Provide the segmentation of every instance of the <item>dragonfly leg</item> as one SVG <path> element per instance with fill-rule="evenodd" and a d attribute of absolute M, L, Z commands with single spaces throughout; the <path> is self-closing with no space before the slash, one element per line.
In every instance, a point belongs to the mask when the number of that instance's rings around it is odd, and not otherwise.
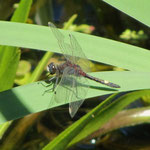
<path fill-rule="evenodd" d="M 41 83 L 37 83 L 40 84 L 45 87 L 48 87 L 52 85 L 52 83 L 51 83 L 47 85 L 44 84 L 40 82 Z"/>
<path fill-rule="evenodd" d="M 51 86 L 53 83 L 53 87 L 49 89 L 44 91 L 43 96 L 45 93 L 54 92 L 55 95 L 56 93 L 55 89 L 58 83 L 59 79 L 59 77 L 54 77 L 49 80 L 50 84 L 44 87 L 48 87 Z M 51 82 L 55 79 L 56 79 L 56 82 L 55 83 Z"/>
<path fill-rule="evenodd" d="M 56 81 L 53 85 L 53 90 L 55 95 L 56 93 L 56 89 L 55 91 L 57 84 L 58 86 L 59 77 L 56 77 Z"/>
<path fill-rule="evenodd" d="M 52 82 L 54 79 L 58 79 L 55 77 L 53 77 L 49 79 L 48 82 L 50 84 L 46 85 L 40 82 L 40 84 L 42 84 L 45 88 L 46 86 L 46 88 L 51 86 L 53 83 L 53 87 L 44 91 L 45 92 L 41 95 L 43 95 L 48 92 L 53 92 L 54 90 L 54 83 Z"/>
<path fill-rule="evenodd" d="M 47 82 L 52 84 L 54 82 L 51 82 L 57 78 L 55 76 L 51 78 L 48 80 L 49 81 Z"/>
<path fill-rule="evenodd" d="M 42 95 L 45 95 L 45 93 L 53 92 L 53 88 L 50 89 L 46 90 L 45 90 Z"/>
<path fill-rule="evenodd" d="M 40 84 L 45 87 L 48 87 L 52 85 L 54 83 L 52 81 L 56 78 L 54 77 L 50 78 L 48 81 L 44 81 L 50 84 L 46 85 L 41 82 L 38 82 L 38 84 Z"/>

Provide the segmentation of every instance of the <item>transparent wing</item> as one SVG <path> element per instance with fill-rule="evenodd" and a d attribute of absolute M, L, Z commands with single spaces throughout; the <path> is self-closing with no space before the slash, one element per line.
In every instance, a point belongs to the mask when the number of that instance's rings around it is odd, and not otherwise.
<path fill-rule="evenodd" d="M 75 37 L 71 34 L 69 34 L 70 39 L 70 43 L 72 48 L 71 49 L 73 50 L 72 54 L 73 52 L 74 60 L 73 59 L 74 63 L 80 65 L 81 68 L 86 72 L 90 72 L 91 71 L 90 67 L 90 63 L 88 59 L 86 57 L 81 47 Z"/>
<path fill-rule="evenodd" d="M 74 36 L 70 34 L 69 33 L 70 39 L 70 44 L 69 44 L 64 41 L 65 37 L 63 35 L 56 27 L 53 23 L 49 22 L 48 24 L 50 27 L 52 31 L 58 42 L 60 48 L 66 59 L 75 64 L 81 65 L 80 66 L 84 71 L 89 72 L 90 72 L 91 68 L 90 70 L 90 64 L 88 60 L 83 52 L 81 47 Z"/>
<path fill-rule="evenodd" d="M 65 37 L 64 36 L 56 27 L 53 23 L 49 22 L 48 23 L 48 24 L 51 29 L 51 30 L 58 42 L 58 44 L 62 52 L 66 59 L 72 62 L 72 55 L 73 57 L 72 49 L 70 48 L 72 48 L 68 43 L 64 42 Z"/>
<path fill-rule="evenodd" d="M 68 67 L 64 69 L 62 77 L 59 83 L 56 87 L 56 92 L 54 92 L 54 95 L 52 101 L 55 101 L 59 103 L 67 102 L 68 100 L 69 104 L 69 111 L 72 118 L 76 113 L 79 108 L 83 102 L 85 98 L 87 93 L 87 89 L 83 85 L 88 83 L 87 79 L 83 77 L 72 74 L 72 72 L 76 72 L 70 67 Z M 77 64 L 85 71 L 90 71 L 89 64 L 89 62 L 85 56 L 80 46 L 77 41 L 73 35 L 70 35 L 70 44 L 64 42 L 64 37 L 61 33 L 55 26 L 55 25 L 49 22 L 48 24 L 57 40 L 60 48 L 66 59 L 73 63 L 73 64 Z"/>
<path fill-rule="evenodd" d="M 72 93 L 72 96 L 70 100 L 69 107 L 69 112 L 72 118 L 74 117 L 74 116 L 77 112 L 80 107 L 84 101 L 88 91 L 88 80 L 86 78 L 79 76 L 81 77 L 76 77 L 78 76 L 74 77 L 75 79 L 75 83 L 74 83 L 75 85 L 73 87 L 74 91 L 77 91 L 74 93 Z"/>
<path fill-rule="evenodd" d="M 73 83 L 72 79 L 68 74 L 69 70 L 70 72 L 70 67 L 66 67 L 64 70 L 63 74 L 59 83 L 57 84 L 59 85 L 56 85 L 55 91 L 52 99 L 54 99 L 52 100 L 58 103 L 61 103 L 69 101 L 67 100 L 70 99 L 72 92 L 73 94 L 73 88 L 72 90 Z"/>
<path fill-rule="evenodd" d="M 71 117 L 75 117 L 74 116 L 79 108 L 82 104 L 83 103 L 87 93 L 88 85 L 87 87 L 86 85 L 87 89 L 86 89 L 84 85 L 86 84 L 87 85 L 87 82 L 88 82 L 86 78 L 73 75 L 69 75 L 69 72 L 72 72 L 72 68 L 70 67 L 66 67 L 68 68 L 65 68 L 61 79 L 59 83 L 56 88 L 56 93 L 55 91 L 51 102 L 63 103 L 64 102 L 69 102 L 69 112 L 71 116 Z"/>

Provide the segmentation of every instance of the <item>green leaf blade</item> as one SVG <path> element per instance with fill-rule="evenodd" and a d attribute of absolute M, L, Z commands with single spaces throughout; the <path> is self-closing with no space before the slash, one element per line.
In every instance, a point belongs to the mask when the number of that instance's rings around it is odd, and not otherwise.
<path fill-rule="evenodd" d="M 7 91 L 3 92 L 0 93 L 0 110 L 1 108 L 0 123 L 1 123 L 19 118 L 29 114 L 39 112 L 47 109 L 50 108 L 61 106 L 61 105 L 69 103 L 69 101 L 62 101 L 59 103 L 52 101 L 53 92 L 47 93 L 46 92 L 43 96 L 44 91 L 48 89 L 38 82 L 33 83 L 29 84 L 23 86 L 17 87 Z M 97 83 L 93 81 L 89 80 L 89 84 L 90 88 L 88 90 L 87 96 L 84 98 L 90 98 L 103 95 L 115 93 L 120 92 L 131 91 L 135 90 L 150 89 L 150 77 L 149 79 L 150 73 L 132 72 L 128 71 L 124 72 L 123 71 L 121 72 L 102 72 L 92 73 L 93 76 L 113 82 L 121 86 L 121 88 L 117 89 L 110 88 L 101 84 Z M 51 106 L 49 105 L 51 101 L 51 103 Z M 44 82 L 41 83 L 45 84 Z"/>
<path fill-rule="evenodd" d="M 115 1 L 109 0 L 102 0 L 104 1 L 118 9 L 132 17 L 136 19 L 144 24 L 148 26 L 150 26 L 149 13 L 150 1 L 148 0 L 141 0 L 143 1 L 135 0 L 134 1 L 128 0 Z"/>
<path fill-rule="evenodd" d="M 20 57 L 20 50 L 18 48 L 14 47 L 4 46 L 0 46 L 0 80 L 1 81 L 0 86 L 0 91 L 3 91 L 11 88 L 13 85 L 16 73 L 17 68 L 19 63 Z M 20 22 L 26 22 L 29 12 L 32 2 L 32 0 L 27 0 L 29 1 L 22 0 L 19 4 L 19 6 L 14 13 L 14 14 L 11 19 L 11 21 Z M 7 33 L 10 32 L 9 29 L 8 30 L 6 26 L 5 29 L 6 30 L 7 30 L 6 34 L 4 33 L 5 37 L 6 36 L 5 40 L 9 39 Z M 16 31 L 16 29 L 13 30 Z M 1 31 L 3 30 L 2 28 Z M 19 38 L 20 34 L 18 37 Z"/>
<path fill-rule="evenodd" d="M 134 71 L 149 71 L 150 69 L 150 53 L 148 50 L 127 44 L 94 36 L 89 35 L 75 32 L 71 32 L 74 35 L 81 46 L 83 50 L 87 57 L 88 58 L 96 61 L 101 62 L 122 68 Z M 49 27 L 40 26 L 34 25 L 15 23 L 4 22 L 0 21 L 0 29 L 2 30 L 0 36 L 0 44 L 21 47 L 37 49 L 60 53 L 60 49 L 56 40 Z M 69 35 L 68 37 L 69 31 L 60 30 L 65 36 L 67 38 L 66 41 L 69 41 Z M 141 60 L 143 61 L 138 61 Z"/>

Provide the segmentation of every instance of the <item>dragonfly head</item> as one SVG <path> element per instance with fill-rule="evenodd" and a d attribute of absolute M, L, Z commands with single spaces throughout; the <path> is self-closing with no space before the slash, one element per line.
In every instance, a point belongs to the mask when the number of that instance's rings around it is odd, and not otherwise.
<path fill-rule="evenodd" d="M 51 63 L 47 66 L 47 71 L 52 75 L 56 73 L 56 66 L 53 62 Z"/>

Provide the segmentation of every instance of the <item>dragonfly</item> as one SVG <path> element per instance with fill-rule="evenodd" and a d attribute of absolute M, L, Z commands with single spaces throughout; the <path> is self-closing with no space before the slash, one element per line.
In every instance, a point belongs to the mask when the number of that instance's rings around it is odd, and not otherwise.
<path fill-rule="evenodd" d="M 89 60 L 88 60 L 83 52 L 81 47 L 75 37 L 71 34 L 69 34 L 70 42 L 71 43 L 66 43 L 65 41 L 65 37 L 56 27 L 53 23 L 49 22 L 48 21 L 48 26 L 50 27 L 53 34 L 57 40 L 59 46 L 61 51 L 65 58 L 64 62 L 60 64 L 56 64 L 52 61 L 47 67 L 47 69 L 50 75 L 56 75 L 49 79 L 50 82 L 55 79 L 55 82 L 53 88 L 54 94 L 52 100 L 57 101 L 55 102 L 59 103 L 63 101 L 69 101 L 69 112 L 71 117 L 73 118 L 84 101 L 86 97 L 88 91 L 87 89 L 89 88 L 88 83 L 88 79 L 92 80 L 96 82 L 100 83 L 113 88 L 120 88 L 120 86 L 114 83 L 110 82 L 106 80 L 99 79 L 88 74 L 87 72 L 90 72 L 90 67 Z"/>

